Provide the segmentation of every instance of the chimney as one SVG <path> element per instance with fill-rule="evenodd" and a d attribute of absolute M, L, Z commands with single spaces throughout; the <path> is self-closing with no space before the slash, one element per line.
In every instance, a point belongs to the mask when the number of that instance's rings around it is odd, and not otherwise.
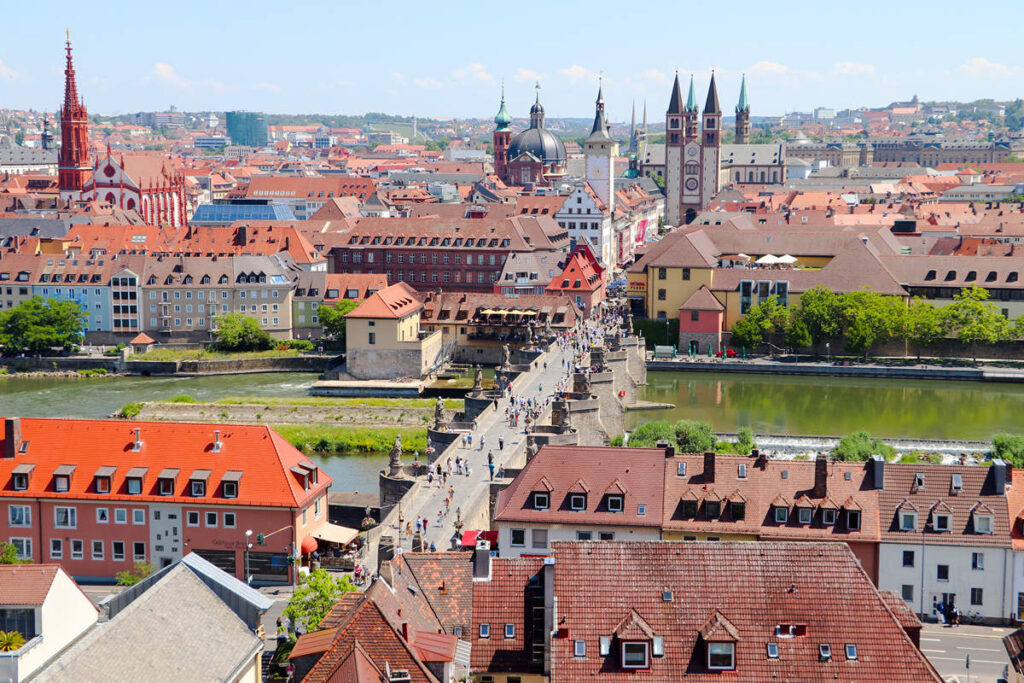
<path fill-rule="evenodd" d="M 473 581 L 491 581 L 491 567 L 490 544 L 488 541 L 482 540 L 477 542 L 474 556 L 473 577 Z"/>
<path fill-rule="evenodd" d="M 9 417 L 5 419 L 4 444 L 3 458 L 13 459 L 17 454 L 22 438 L 20 417 Z"/>
<path fill-rule="evenodd" d="M 134 434 L 134 438 L 133 451 L 137 452 L 141 451 L 142 444 L 141 435 L 141 428 L 137 427 L 133 429 Z"/>
<path fill-rule="evenodd" d="M 1007 482 L 1007 463 L 1001 459 L 993 459 L 991 468 L 993 477 L 993 487 L 995 495 L 1004 495 Z"/>
<path fill-rule="evenodd" d="M 751 456 L 755 459 L 754 466 L 762 470 L 766 470 L 767 464 L 767 455 L 760 453 L 759 449 L 753 448 L 751 451 Z"/>
<path fill-rule="evenodd" d="M 217 453 L 221 452 L 222 448 L 221 435 L 221 431 L 218 429 L 214 431 L 213 452 Z"/>
<path fill-rule="evenodd" d="M 389 586 L 394 586 L 394 572 L 391 560 L 381 563 L 379 570 L 379 577 L 386 581 Z"/>
<path fill-rule="evenodd" d="M 401 634 L 403 639 L 407 642 L 409 642 L 409 626 L 408 622 L 403 621 L 401 624 Z"/>
<path fill-rule="evenodd" d="M 704 458 L 703 481 L 709 483 L 713 483 L 715 480 L 715 452 L 711 451 L 706 451 L 704 454 Z"/>
<path fill-rule="evenodd" d="M 664 449 L 666 459 L 674 457 L 675 451 L 674 444 L 667 440 L 661 440 L 656 443 L 656 447 Z"/>
<path fill-rule="evenodd" d="M 826 497 L 827 491 L 827 479 L 828 473 L 827 466 L 828 462 L 825 454 L 819 453 L 816 458 L 815 463 L 814 483 L 811 495 L 812 498 L 822 499 Z"/>
<path fill-rule="evenodd" d="M 883 457 L 879 455 L 872 455 L 870 462 L 873 486 L 875 490 L 880 490 L 884 489 L 884 471 L 885 461 Z"/>

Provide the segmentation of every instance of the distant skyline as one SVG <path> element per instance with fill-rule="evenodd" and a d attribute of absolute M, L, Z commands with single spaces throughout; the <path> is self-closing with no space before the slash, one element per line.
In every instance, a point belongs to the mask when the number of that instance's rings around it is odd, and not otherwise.
<path fill-rule="evenodd" d="M 371 111 L 428 117 L 488 118 L 496 113 L 503 79 L 509 111 L 517 118 L 527 116 L 539 80 L 542 101 L 549 117 L 591 117 L 599 72 L 604 72 L 606 104 L 611 120 L 628 121 L 635 100 L 638 120 L 646 97 L 650 122 L 663 121 L 675 69 L 686 82 L 693 72 L 701 104 L 714 68 L 722 107 L 730 115 L 737 101 L 741 73 L 746 73 L 753 117 L 817 108 L 876 107 L 917 95 L 923 100 L 1016 99 L 1024 90 L 1024 65 L 1014 21 L 1020 5 L 1005 0 L 986 3 L 982 16 L 964 22 L 965 5 L 951 2 L 913 3 L 867 2 L 845 5 L 794 2 L 666 3 L 631 4 L 604 0 L 491 4 L 456 2 L 448 4 L 295 1 L 285 4 L 256 0 L 244 4 L 187 0 L 171 5 L 112 0 L 99 7 L 59 1 L 45 8 L 22 2 L 5 8 L 6 33 L 0 48 L 0 108 L 56 110 L 62 100 L 64 26 L 70 28 L 80 93 L 92 115 L 164 110 L 173 105 L 184 111 L 247 109 L 276 113 L 360 114 Z"/>

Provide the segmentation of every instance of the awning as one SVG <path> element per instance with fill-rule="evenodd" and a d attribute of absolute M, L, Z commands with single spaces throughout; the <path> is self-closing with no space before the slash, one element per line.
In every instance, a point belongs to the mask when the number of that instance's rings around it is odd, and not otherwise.
<path fill-rule="evenodd" d="M 485 309 L 479 312 L 487 315 L 491 315 L 499 313 L 500 312 L 493 309 Z"/>
<path fill-rule="evenodd" d="M 342 545 L 346 545 L 356 538 L 360 534 L 358 530 L 329 523 L 326 523 L 310 534 L 315 538 L 335 543 Z"/>

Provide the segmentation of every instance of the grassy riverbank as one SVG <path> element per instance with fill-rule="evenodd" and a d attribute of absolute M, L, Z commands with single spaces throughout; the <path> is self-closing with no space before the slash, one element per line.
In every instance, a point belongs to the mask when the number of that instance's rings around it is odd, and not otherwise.
<path fill-rule="evenodd" d="M 351 454 L 386 453 L 393 447 L 395 436 L 401 434 L 404 453 L 415 451 L 423 452 L 427 446 L 426 429 L 340 427 L 331 425 L 272 425 L 289 443 L 305 452 Z"/>
<path fill-rule="evenodd" d="M 416 399 L 392 398 L 342 398 L 320 397 L 257 397 L 227 397 L 213 401 L 212 404 L 228 405 L 302 406 L 323 407 L 352 407 L 356 408 L 368 406 L 380 407 L 418 409 L 433 408 L 435 404 L 435 399 L 428 398 Z M 464 401 L 460 399 L 445 399 L 445 406 L 446 410 L 462 410 L 464 406 Z"/>
<path fill-rule="evenodd" d="M 176 361 L 199 360 L 236 360 L 260 358 L 277 358 L 298 356 L 301 352 L 295 349 L 275 349 L 264 351 L 242 352 L 225 352 L 206 349 L 168 349 L 154 348 L 143 354 L 133 355 L 130 360 L 145 361 Z"/>

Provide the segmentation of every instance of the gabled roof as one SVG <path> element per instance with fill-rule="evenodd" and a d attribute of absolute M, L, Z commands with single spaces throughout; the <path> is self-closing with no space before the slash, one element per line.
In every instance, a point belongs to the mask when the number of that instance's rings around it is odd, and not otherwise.
<path fill-rule="evenodd" d="M 414 289 L 404 282 L 399 282 L 379 291 L 368 297 L 356 308 L 345 316 L 349 318 L 401 319 L 424 308 L 419 295 Z"/>
<path fill-rule="evenodd" d="M 631 608 L 611 633 L 621 640 L 650 640 L 654 638 L 655 634 L 650 625 L 633 609 Z"/>
<path fill-rule="evenodd" d="M 46 598 L 57 574 L 61 569 L 59 565 L 0 565 L 0 607 L 16 605 L 42 605 Z"/>
<path fill-rule="evenodd" d="M 708 642 L 736 642 L 741 640 L 740 633 L 732 623 L 716 608 L 708 619 L 702 626 L 700 630 L 701 637 Z"/>
<path fill-rule="evenodd" d="M 699 289 L 692 294 L 681 306 L 679 310 L 704 311 L 713 311 L 718 312 L 726 310 L 724 306 L 712 293 L 705 285 L 701 285 Z"/>

